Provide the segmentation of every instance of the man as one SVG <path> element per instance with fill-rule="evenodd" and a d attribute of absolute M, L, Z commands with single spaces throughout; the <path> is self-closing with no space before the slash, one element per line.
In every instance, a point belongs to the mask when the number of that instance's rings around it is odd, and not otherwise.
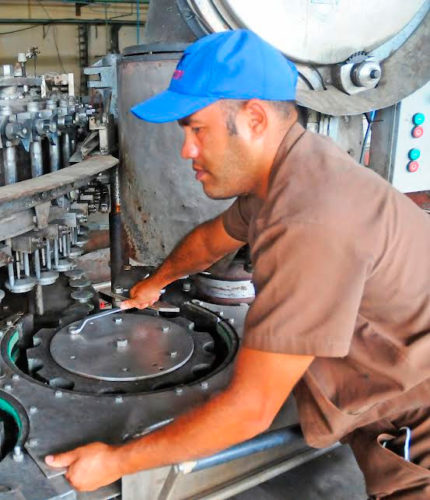
<path fill-rule="evenodd" d="M 143 308 L 157 300 L 161 289 L 181 276 L 199 271 L 248 242 L 251 249 L 257 295 L 246 318 L 244 341 L 230 387 L 203 406 L 177 419 L 172 425 L 117 448 L 97 442 L 45 460 L 52 466 L 68 466 L 67 478 L 77 489 L 94 489 L 135 471 L 201 457 L 250 438 L 266 429 L 291 391 L 295 390 L 303 431 L 310 446 L 324 447 L 342 438 L 351 446 L 364 473 L 369 494 L 377 498 L 425 500 L 430 498 L 430 338 L 428 334 L 430 326 L 430 223 L 428 215 L 374 173 L 358 165 L 328 139 L 305 131 L 298 123 L 294 103 L 297 72 L 293 64 L 252 32 L 240 30 L 205 36 L 187 49 L 178 65 L 168 90 L 131 109 L 140 118 L 155 122 L 178 120 L 185 133 L 182 156 L 191 160 L 198 179 L 209 198 L 239 197 L 224 214 L 197 227 L 182 241 L 151 278 L 136 284 L 124 306 Z"/>

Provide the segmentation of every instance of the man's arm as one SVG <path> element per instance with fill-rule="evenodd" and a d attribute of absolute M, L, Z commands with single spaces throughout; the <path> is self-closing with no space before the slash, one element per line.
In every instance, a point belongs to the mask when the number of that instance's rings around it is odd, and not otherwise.
<path fill-rule="evenodd" d="M 100 443 L 93 443 L 62 454 L 46 458 L 47 464 L 56 467 L 68 467 L 66 477 L 76 489 L 84 491 L 93 490 L 110 483 L 125 475 L 141 470 L 198 458 L 211 454 L 245 440 L 249 439 L 268 428 L 287 397 L 313 360 L 312 356 L 291 355 L 259 351 L 243 347 L 239 353 L 231 385 L 222 393 L 216 396 L 202 406 L 180 417 L 172 424 L 149 435 L 116 447 Z"/>
<path fill-rule="evenodd" d="M 183 276 L 204 270 L 227 254 L 238 249 L 246 243 L 235 239 L 225 231 L 222 219 L 222 214 L 216 218 L 199 225 L 180 242 L 151 277 L 143 281 L 138 282 L 130 291 L 131 300 L 124 301 L 121 306 L 125 309 L 131 307 L 144 308 L 158 300 L 161 290 L 169 284 Z"/>

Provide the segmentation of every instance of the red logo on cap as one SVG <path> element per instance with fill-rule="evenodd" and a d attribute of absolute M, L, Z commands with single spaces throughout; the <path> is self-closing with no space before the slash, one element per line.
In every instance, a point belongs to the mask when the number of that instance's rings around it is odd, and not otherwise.
<path fill-rule="evenodd" d="M 174 73 L 172 78 L 175 80 L 178 80 L 182 78 L 184 74 L 184 71 L 182 70 L 176 69 Z"/>

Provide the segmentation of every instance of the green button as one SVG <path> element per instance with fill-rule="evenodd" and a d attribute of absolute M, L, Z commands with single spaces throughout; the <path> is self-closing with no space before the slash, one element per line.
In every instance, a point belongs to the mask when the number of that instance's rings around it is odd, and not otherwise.
<path fill-rule="evenodd" d="M 410 160 L 416 160 L 419 158 L 421 153 L 419 149 L 413 148 L 414 149 L 410 149 L 408 153 L 408 156 Z"/>
<path fill-rule="evenodd" d="M 416 113 L 415 115 L 414 113 L 412 120 L 415 125 L 421 125 L 425 120 L 425 115 L 422 113 Z"/>

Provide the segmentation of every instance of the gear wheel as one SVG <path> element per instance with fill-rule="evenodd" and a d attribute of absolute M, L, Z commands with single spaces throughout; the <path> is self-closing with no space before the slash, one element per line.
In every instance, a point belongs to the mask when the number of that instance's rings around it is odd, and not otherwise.
<path fill-rule="evenodd" d="M 368 54 L 364 51 L 359 51 L 354 53 L 350 56 L 348 58 L 345 62 L 345 64 L 356 64 L 365 61 L 368 56 Z"/>

